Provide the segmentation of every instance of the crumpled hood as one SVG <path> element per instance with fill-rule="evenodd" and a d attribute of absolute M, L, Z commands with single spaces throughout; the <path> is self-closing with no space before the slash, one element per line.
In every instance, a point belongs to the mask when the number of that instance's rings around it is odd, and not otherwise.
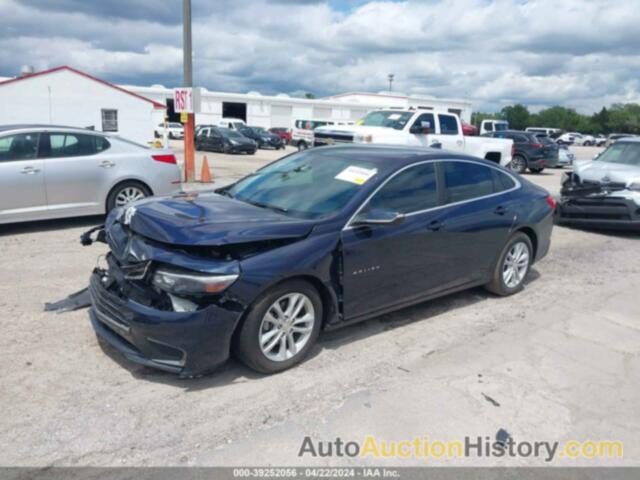
<path fill-rule="evenodd" d="M 602 183 L 626 183 L 630 180 L 640 178 L 640 167 L 630 165 L 597 161 L 585 162 L 574 162 L 574 172 L 583 180 Z"/>
<path fill-rule="evenodd" d="M 188 246 L 216 246 L 270 240 L 297 238 L 308 235 L 315 225 L 314 221 L 297 219 L 211 192 L 202 192 L 146 199 L 120 211 L 114 219 L 128 226 L 131 230 L 145 237 L 165 243 Z"/>

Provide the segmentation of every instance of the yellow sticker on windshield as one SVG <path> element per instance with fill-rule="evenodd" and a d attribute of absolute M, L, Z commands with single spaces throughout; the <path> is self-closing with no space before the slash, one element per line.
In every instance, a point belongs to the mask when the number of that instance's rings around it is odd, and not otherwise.
<path fill-rule="evenodd" d="M 350 166 L 345 169 L 335 176 L 335 179 L 345 181 L 359 185 L 361 185 L 365 183 L 372 177 L 377 173 L 377 169 L 368 169 L 360 167 L 354 166 Z"/>

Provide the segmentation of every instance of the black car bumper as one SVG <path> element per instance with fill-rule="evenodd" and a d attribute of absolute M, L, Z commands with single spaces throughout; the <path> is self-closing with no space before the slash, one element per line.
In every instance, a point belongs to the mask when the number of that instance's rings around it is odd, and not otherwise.
<path fill-rule="evenodd" d="M 246 153 L 253 154 L 257 151 L 257 146 L 255 145 L 232 145 L 230 149 L 231 154 L 232 153 Z"/>
<path fill-rule="evenodd" d="M 215 305 L 191 312 L 180 312 L 157 310 L 132 301 L 116 293 L 111 287 L 107 287 L 102 280 L 108 274 L 104 271 L 96 269 L 91 277 L 90 284 L 91 303 L 90 318 L 97 335 L 108 343 L 132 362 L 178 374 L 182 377 L 191 377 L 206 373 L 228 359 L 232 334 L 240 315 L 238 311 L 230 311 Z"/>
<path fill-rule="evenodd" d="M 557 223 L 562 224 L 597 228 L 640 231 L 640 207 L 631 199 L 600 195 L 595 196 L 573 197 L 562 197 L 558 203 L 556 213 Z"/>

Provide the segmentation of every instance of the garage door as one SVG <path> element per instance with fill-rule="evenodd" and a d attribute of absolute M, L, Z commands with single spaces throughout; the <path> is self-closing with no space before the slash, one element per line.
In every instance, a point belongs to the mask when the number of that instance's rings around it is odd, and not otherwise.
<path fill-rule="evenodd" d="M 292 128 L 292 106 L 272 105 L 271 108 L 271 127 L 277 127 Z"/>

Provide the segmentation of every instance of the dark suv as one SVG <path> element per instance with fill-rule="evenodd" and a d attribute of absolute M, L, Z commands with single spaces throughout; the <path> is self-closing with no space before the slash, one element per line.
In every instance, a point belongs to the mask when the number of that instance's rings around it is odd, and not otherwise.
<path fill-rule="evenodd" d="M 489 133 L 485 135 L 497 138 L 513 139 L 515 151 L 511 163 L 508 165 L 511 170 L 521 174 L 528 169 L 533 173 L 539 173 L 546 167 L 551 167 L 557 165 L 558 161 L 558 146 L 552 141 L 545 141 L 537 137 L 535 133 L 522 131 L 507 130 Z"/>

